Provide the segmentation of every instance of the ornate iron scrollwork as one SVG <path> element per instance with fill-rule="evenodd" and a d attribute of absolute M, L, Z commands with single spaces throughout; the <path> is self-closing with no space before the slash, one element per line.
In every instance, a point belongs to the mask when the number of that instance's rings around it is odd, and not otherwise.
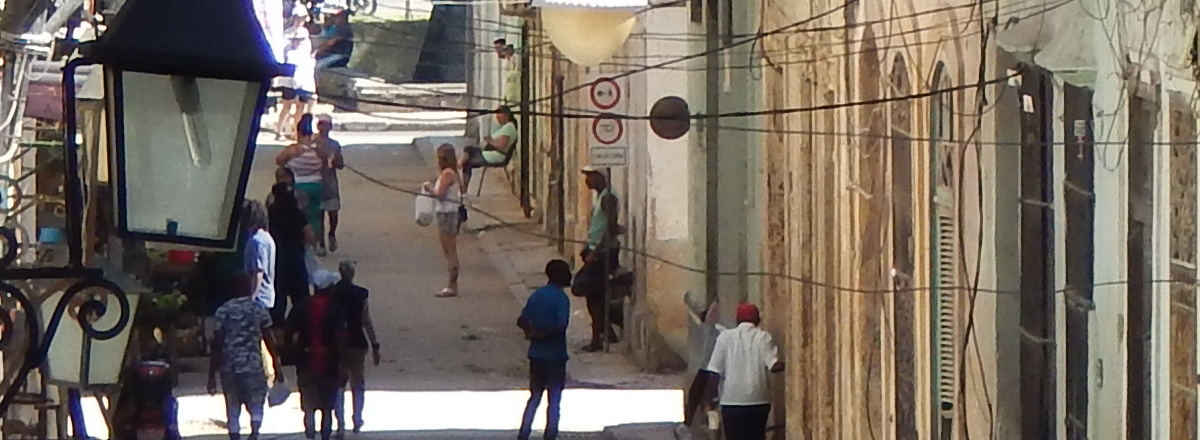
<path fill-rule="evenodd" d="M 46 363 L 52 342 L 69 311 L 86 336 L 96 340 L 107 340 L 117 337 L 132 321 L 130 302 L 124 291 L 114 283 L 104 278 L 102 270 L 73 264 L 67 267 L 16 268 L 17 252 L 20 245 L 13 229 L 0 227 L 0 236 L 3 252 L 0 256 L 0 291 L 12 297 L 27 314 L 25 321 L 27 344 L 23 361 L 19 370 L 0 401 L 0 416 L 5 415 L 13 399 L 26 384 L 29 373 Z M 38 305 L 22 290 L 9 282 L 15 280 L 48 280 L 53 279 L 77 279 L 67 288 L 59 299 L 52 313 L 43 326 L 38 311 Z M 13 343 L 14 324 L 9 311 L 0 306 L 0 350 Z M 111 310 L 108 304 L 92 297 L 78 304 L 76 297 L 82 293 L 103 291 L 117 301 L 117 310 Z M 116 322 L 109 328 L 96 328 L 91 318 L 104 316 L 109 313 L 118 313 Z"/>

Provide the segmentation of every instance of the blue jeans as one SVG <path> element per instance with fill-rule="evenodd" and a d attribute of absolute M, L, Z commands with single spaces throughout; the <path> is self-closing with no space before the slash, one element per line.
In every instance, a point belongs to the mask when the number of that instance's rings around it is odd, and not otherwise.
<path fill-rule="evenodd" d="M 532 424 L 544 393 L 548 394 L 546 425 L 543 440 L 556 440 L 560 415 L 560 404 L 563 391 L 565 387 L 566 369 L 566 361 L 555 361 L 535 359 L 530 359 L 530 396 L 524 411 L 521 427 L 518 434 L 518 440 L 528 440 L 532 430 Z"/>

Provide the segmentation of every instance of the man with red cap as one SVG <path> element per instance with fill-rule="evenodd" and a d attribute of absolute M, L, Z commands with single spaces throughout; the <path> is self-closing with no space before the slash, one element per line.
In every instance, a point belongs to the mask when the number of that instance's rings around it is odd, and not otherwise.
<path fill-rule="evenodd" d="M 737 326 L 722 332 L 717 338 L 712 355 L 706 370 L 720 379 L 720 398 L 721 418 L 726 440 L 764 440 L 766 436 L 766 426 L 770 412 L 770 402 L 769 373 L 783 371 L 784 365 L 778 358 L 778 349 L 769 333 L 759 328 L 760 314 L 756 305 L 743 302 L 737 307 L 736 314 Z"/>

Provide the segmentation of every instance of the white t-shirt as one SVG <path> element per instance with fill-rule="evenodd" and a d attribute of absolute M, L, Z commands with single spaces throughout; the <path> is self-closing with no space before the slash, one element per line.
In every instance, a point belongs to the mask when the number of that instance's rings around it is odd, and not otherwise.
<path fill-rule="evenodd" d="M 456 182 L 449 185 L 443 198 L 438 201 L 437 208 L 437 212 L 442 213 L 452 213 L 457 212 L 462 202 L 462 195 L 457 182 Z M 434 185 L 436 189 L 441 183 L 443 176 L 439 176 Z"/>
<path fill-rule="evenodd" d="M 721 378 L 720 405 L 728 406 L 744 406 L 768 404 L 770 400 L 769 378 L 770 370 L 778 361 L 778 349 L 770 334 L 751 323 L 741 323 L 737 327 L 722 331 L 717 338 L 712 355 L 706 370 L 719 374 Z"/>
<path fill-rule="evenodd" d="M 291 83 L 284 86 L 315 93 L 316 87 L 316 61 L 313 55 L 311 38 L 306 26 L 297 26 L 288 29 L 284 36 L 290 41 L 285 51 L 286 63 L 294 65 L 295 69 Z"/>

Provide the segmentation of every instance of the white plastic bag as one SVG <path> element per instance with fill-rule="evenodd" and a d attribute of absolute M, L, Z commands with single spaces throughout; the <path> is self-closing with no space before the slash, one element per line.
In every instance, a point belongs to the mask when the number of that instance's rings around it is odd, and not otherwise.
<path fill-rule="evenodd" d="M 268 405 L 271 407 L 276 407 L 281 405 L 286 402 L 292 391 L 286 382 L 276 382 L 274 386 L 269 389 L 268 396 Z"/>
<path fill-rule="evenodd" d="M 426 227 L 432 224 L 434 220 L 436 209 L 436 198 L 427 192 L 423 191 L 415 197 L 415 219 L 417 224 L 422 227 Z"/>
<path fill-rule="evenodd" d="M 321 269 L 320 263 L 314 251 L 311 246 L 306 247 L 305 254 L 305 259 L 306 271 L 309 275 L 311 284 L 311 278 L 313 274 L 317 271 Z"/>

